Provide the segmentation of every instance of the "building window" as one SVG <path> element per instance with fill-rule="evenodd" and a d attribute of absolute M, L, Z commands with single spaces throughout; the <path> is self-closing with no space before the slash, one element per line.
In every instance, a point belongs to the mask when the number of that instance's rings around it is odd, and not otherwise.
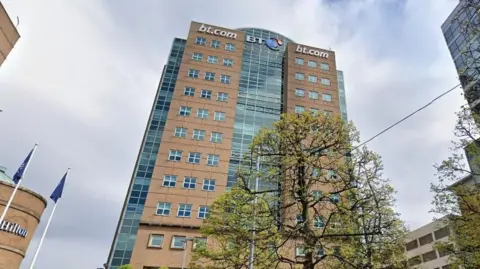
<path fill-rule="evenodd" d="M 311 111 L 312 115 L 318 115 L 319 113 L 319 109 L 315 108 L 310 108 L 310 113 Z"/>
<path fill-rule="evenodd" d="M 201 157 L 201 153 L 195 152 L 190 152 L 188 156 L 188 162 L 194 164 L 199 164 L 200 162 Z"/>
<path fill-rule="evenodd" d="M 177 176 L 173 175 L 164 175 L 163 182 L 163 186 L 166 187 L 176 187 L 176 182 Z"/>
<path fill-rule="evenodd" d="M 163 246 L 164 236 L 165 235 L 157 234 L 151 234 L 149 240 L 148 247 L 161 248 Z"/>
<path fill-rule="evenodd" d="M 188 189 L 194 189 L 196 188 L 196 184 L 197 178 L 193 177 L 184 177 L 183 186 L 183 188 Z"/>
<path fill-rule="evenodd" d="M 299 97 L 304 97 L 305 91 L 306 90 L 302 89 L 296 88 L 295 91 L 295 95 Z"/>
<path fill-rule="evenodd" d="M 193 249 L 203 248 L 203 249 L 207 247 L 207 238 L 201 237 L 195 237 L 193 243 Z"/>
<path fill-rule="evenodd" d="M 328 63 L 321 63 L 320 68 L 323 70 L 328 70 L 326 71 L 330 70 L 329 65 Z"/>
<path fill-rule="evenodd" d="M 219 48 L 221 46 L 221 42 L 217 40 L 212 40 L 210 44 L 211 47 L 214 48 Z"/>
<path fill-rule="evenodd" d="M 406 246 L 406 250 L 409 251 L 418 247 L 418 242 L 416 238 L 415 240 L 413 240 L 407 243 Z"/>
<path fill-rule="evenodd" d="M 334 246 L 333 249 L 333 255 L 337 256 L 341 256 L 341 252 L 340 247 L 336 246 Z"/>
<path fill-rule="evenodd" d="M 217 101 L 223 102 L 227 102 L 228 100 L 228 93 L 219 92 L 218 94 L 217 92 Z"/>
<path fill-rule="evenodd" d="M 297 215 L 296 218 L 296 224 L 300 224 L 304 222 L 303 217 L 302 215 Z"/>
<path fill-rule="evenodd" d="M 186 237 L 184 236 L 173 236 L 172 239 L 171 248 L 174 249 L 184 249 L 186 245 Z"/>
<path fill-rule="evenodd" d="M 226 43 L 225 48 L 225 50 L 230 51 L 235 51 L 236 49 L 235 45 L 230 43 Z"/>
<path fill-rule="evenodd" d="M 194 140 L 198 140 L 203 141 L 205 137 L 205 130 L 194 129 L 193 131 L 192 138 Z"/>
<path fill-rule="evenodd" d="M 317 81 L 317 77 L 314 75 L 309 75 L 309 79 L 308 77 L 309 82 L 316 83 Z"/>
<path fill-rule="evenodd" d="M 305 111 L 305 107 L 304 106 L 300 106 L 296 105 L 295 108 L 295 113 L 299 113 L 299 114 L 304 112 Z"/>
<path fill-rule="evenodd" d="M 308 66 L 311 67 L 316 68 L 317 66 L 317 62 L 310 60 L 308 62 Z"/>
<path fill-rule="evenodd" d="M 212 93 L 212 92 L 213 91 L 204 89 L 201 91 L 201 95 L 200 98 L 205 99 L 211 99 Z"/>
<path fill-rule="evenodd" d="M 231 76 L 227 75 L 221 75 L 220 82 L 224 84 L 230 84 Z"/>
<path fill-rule="evenodd" d="M 330 86 L 331 84 L 330 79 L 326 78 L 321 78 L 321 83 L 324 85 Z"/>
<path fill-rule="evenodd" d="M 299 65 L 303 65 L 304 63 L 304 59 L 302 58 L 295 58 L 295 63 Z"/>
<path fill-rule="evenodd" d="M 216 64 L 218 63 L 218 56 L 208 56 L 207 61 L 207 63 Z"/>
<path fill-rule="evenodd" d="M 311 99 L 315 99 L 315 100 L 319 99 L 319 95 L 318 92 L 314 91 L 310 91 L 309 94 L 309 98 Z"/>
<path fill-rule="evenodd" d="M 199 53 L 193 53 L 192 55 L 192 59 L 196 61 L 202 61 L 203 57 L 203 54 Z"/>
<path fill-rule="evenodd" d="M 320 168 L 313 168 L 312 175 L 312 177 L 318 177 L 320 174 Z"/>
<path fill-rule="evenodd" d="M 322 99 L 324 101 L 331 102 L 332 100 L 332 95 L 324 93 L 323 92 Z"/>
<path fill-rule="evenodd" d="M 191 107 L 181 106 L 179 111 L 179 115 L 182 116 L 190 116 L 192 109 Z"/>
<path fill-rule="evenodd" d="M 327 175 L 328 179 L 335 179 L 337 178 L 337 174 L 335 170 L 327 169 Z"/>
<path fill-rule="evenodd" d="M 312 198 L 316 201 L 318 201 L 322 199 L 323 195 L 323 193 L 321 191 L 315 190 L 313 191 L 312 192 Z"/>
<path fill-rule="evenodd" d="M 217 143 L 221 143 L 223 139 L 223 134 L 219 132 L 212 132 L 211 135 L 210 142 Z"/>
<path fill-rule="evenodd" d="M 454 246 L 452 244 L 448 244 L 450 245 L 445 246 L 445 248 L 438 249 L 438 251 L 439 257 L 444 257 L 452 254 L 453 252 L 454 254 Z"/>
<path fill-rule="evenodd" d="M 206 39 L 202 37 L 196 37 L 195 44 L 204 46 L 206 43 Z"/>
<path fill-rule="evenodd" d="M 437 259 L 437 254 L 435 250 L 432 250 L 432 251 L 422 254 L 423 260 L 424 263 Z"/>
<path fill-rule="evenodd" d="M 183 152 L 180 150 L 170 150 L 169 155 L 169 161 L 181 161 L 182 155 Z"/>
<path fill-rule="evenodd" d="M 305 248 L 302 246 L 296 246 L 295 251 L 295 255 L 298 257 L 304 257 L 306 253 L 305 252 Z"/>
<path fill-rule="evenodd" d="M 447 227 L 446 227 L 439 229 L 434 232 L 435 238 L 437 240 L 441 239 L 442 238 L 450 235 L 450 229 Z"/>
<path fill-rule="evenodd" d="M 333 114 L 333 112 L 328 110 L 324 110 L 324 115 L 327 117 L 331 117 Z"/>
<path fill-rule="evenodd" d="M 325 255 L 323 248 L 319 247 L 318 246 L 315 250 L 315 253 L 317 257 L 321 257 Z"/>
<path fill-rule="evenodd" d="M 297 72 L 296 74 L 295 72 L 295 79 L 298 80 L 304 80 L 304 74 L 302 73 Z"/>
<path fill-rule="evenodd" d="M 330 201 L 335 204 L 339 202 L 340 198 L 340 197 L 339 193 L 334 193 L 330 194 Z"/>
<path fill-rule="evenodd" d="M 195 88 L 191 87 L 185 87 L 184 90 L 184 95 L 187 96 L 194 96 L 195 92 Z"/>
<path fill-rule="evenodd" d="M 205 219 L 207 217 L 208 213 L 208 207 L 206 206 L 199 206 L 198 214 L 198 218 L 203 219 Z"/>
<path fill-rule="evenodd" d="M 198 78 L 199 76 L 200 71 L 195 69 L 189 69 L 188 74 L 189 77 L 194 78 Z"/>
<path fill-rule="evenodd" d="M 223 66 L 225 66 L 229 67 L 233 66 L 233 60 L 231 59 L 224 58 L 223 61 Z"/>
<path fill-rule="evenodd" d="M 421 246 L 422 246 L 433 242 L 434 240 L 432 234 L 430 234 L 432 233 L 428 234 L 419 238 L 420 247 Z"/>
<path fill-rule="evenodd" d="M 177 213 L 177 217 L 191 217 L 192 204 L 179 204 L 179 207 Z"/>
<path fill-rule="evenodd" d="M 422 260 L 420 255 L 413 257 L 408 260 L 408 265 L 413 266 L 411 267 L 418 265 L 422 263 Z"/>
<path fill-rule="evenodd" d="M 187 129 L 187 128 L 180 127 L 176 127 L 175 130 L 174 135 L 175 137 L 184 138 L 186 137 Z"/>
<path fill-rule="evenodd" d="M 225 112 L 216 112 L 218 111 L 214 112 L 214 120 L 217 121 L 225 121 Z"/>
<path fill-rule="evenodd" d="M 203 183 L 202 190 L 207 191 L 214 191 L 215 189 L 216 180 L 212 179 L 204 179 Z"/>
<path fill-rule="evenodd" d="M 171 207 L 171 203 L 164 202 L 160 202 L 158 203 L 157 204 L 156 215 L 164 216 L 168 216 L 170 215 Z"/>
<path fill-rule="evenodd" d="M 207 156 L 207 162 L 206 164 L 210 166 L 218 166 L 219 164 L 219 155 L 209 154 Z"/>
<path fill-rule="evenodd" d="M 215 79 L 215 73 L 211 72 L 206 72 L 205 75 L 204 79 L 208 81 L 214 81 Z"/>
<path fill-rule="evenodd" d="M 322 216 L 315 216 L 314 219 L 313 223 L 314 227 L 318 229 L 323 228 L 324 228 L 325 224 L 324 225 L 324 220 Z"/>
<path fill-rule="evenodd" d="M 209 113 L 208 109 L 200 109 L 200 107 L 197 111 L 197 117 L 203 119 L 207 119 L 209 114 Z"/>

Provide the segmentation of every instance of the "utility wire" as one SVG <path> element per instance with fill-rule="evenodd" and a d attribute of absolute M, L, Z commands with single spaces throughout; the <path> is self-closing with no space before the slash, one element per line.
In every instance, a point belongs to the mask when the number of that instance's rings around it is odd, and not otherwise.
<path fill-rule="evenodd" d="M 380 132 L 364 142 L 357 146 L 351 151 L 353 151 L 372 141 L 373 140 L 391 129 L 397 125 L 401 123 L 412 116 L 426 108 L 442 97 L 451 92 L 460 86 L 462 84 L 458 84 L 435 98 L 427 104 L 416 110 L 407 116 L 396 122 Z"/>

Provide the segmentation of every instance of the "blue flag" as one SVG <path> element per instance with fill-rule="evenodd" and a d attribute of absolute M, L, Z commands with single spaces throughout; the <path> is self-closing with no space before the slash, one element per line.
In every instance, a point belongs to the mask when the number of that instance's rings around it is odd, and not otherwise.
<path fill-rule="evenodd" d="M 32 156 L 36 146 L 30 151 L 30 152 L 26 158 L 20 166 L 15 174 L 14 173 L 13 180 L 16 185 L 17 183 L 23 178 L 25 170 Z"/>
<path fill-rule="evenodd" d="M 62 197 L 62 195 L 65 183 L 68 173 L 68 171 L 67 171 L 57 186 L 53 192 L 50 197 L 56 204 L 58 200 L 58 199 Z"/>

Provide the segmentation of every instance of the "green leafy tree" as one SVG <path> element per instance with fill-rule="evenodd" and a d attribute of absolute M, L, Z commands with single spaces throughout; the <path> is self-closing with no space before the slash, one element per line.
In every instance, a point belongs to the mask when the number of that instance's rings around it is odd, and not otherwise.
<path fill-rule="evenodd" d="M 464 106 L 458 114 L 458 118 L 454 133 L 459 140 L 453 142 L 453 154 L 446 160 L 436 166 L 439 182 L 431 187 L 434 194 L 433 207 L 432 211 L 441 215 L 447 216 L 443 220 L 452 232 L 449 238 L 448 242 L 436 244 L 441 251 L 446 251 L 451 254 L 450 261 L 455 269 L 461 266 L 464 268 L 480 268 L 480 163 L 480 143 L 478 139 L 480 132 L 480 117 L 472 112 L 469 108 Z M 464 158 L 464 152 L 467 158 Z"/>
<path fill-rule="evenodd" d="M 209 217 L 205 220 L 201 231 L 203 235 L 209 238 L 209 242 L 214 241 L 212 245 L 195 249 L 191 268 L 205 268 L 209 269 L 232 268 L 245 268 L 245 265 L 249 263 L 249 253 L 250 243 L 252 239 L 256 239 L 257 259 L 256 268 L 275 268 L 275 256 L 269 247 L 276 242 L 276 238 L 278 231 L 273 218 L 270 213 L 269 206 L 265 203 L 266 199 L 257 199 L 255 204 L 255 194 L 239 188 L 234 188 L 220 197 L 209 207 Z M 253 227 L 252 225 L 255 216 L 255 227 L 256 235 L 252 238 Z"/>
<path fill-rule="evenodd" d="M 133 269 L 133 266 L 129 264 L 127 264 L 120 266 L 119 269 Z"/>
<path fill-rule="evenodd" d="M 274 268 L 278 266 L 309 269 L 318 268 L 370 268 L 399 267 L 404 259 L 404 244 L 405 230 L 396 213 L 392 210 L 394 190 L 382 175 L 383 167 L 379 156 L 364 147 L 353 149 L 352 144 L 359 143 L 359 135 L 352 124 L 347 124 L 339 118 L 305 114 L 286 114 L 271 128 L 261 130 L 254 138 L 248 155 L 238 172 L 237 186 L 213 203 L 211 214 L 201 231 L 213 241 L 212 246 L 196 252 L 193 261 L 197 266 L 209 264 L 207 268 L 247 268 L 249 264 L 249 246 L 253 239 L 255 247 L 254 268 Z M 262 169 L 256 170 L 257 159 Z"/>

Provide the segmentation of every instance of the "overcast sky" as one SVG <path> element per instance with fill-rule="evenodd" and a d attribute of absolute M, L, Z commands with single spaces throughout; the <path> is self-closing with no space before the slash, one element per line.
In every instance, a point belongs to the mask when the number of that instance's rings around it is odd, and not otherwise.
<path fill-rule="evenodd" d="M 0 70 L 0 114 L 0 165 L 8 166 L 9 175 L 13 174 L 35 142 L 40 144 L 23 184 L 48 198 L 68 166 L 73 167 L 36 268 L 63 269 L 99 268 L 106 260 L 160 75 L 174 37 L 186 37 L 191 20 L 232 28 L 255 27 L 276 31 L 298 42 L 316 47 L 330 48 L 336 52 L 337 68 L 345 72 L 349 118 L 355 122 L 365 140 L 458 83 L 454 66 L 441 32 L 440 27 L 458 0 L 254 0 L 233 1 L 115 0 L 106 1 L 96 0 L 2 0 L 13 20 L 19 17 L 19 31 L 22 37 Z M 464 101 L 460 90 L 456 90 L 422 112 L 370 143 L 369 147 L 383 155 L 386 173 L 398 191 L 398 210 L 410 228 L 417 228 L 431 221 L 429 184 L 436 180 L 432 164 L 447 158 L 455 120 L 454 113 Z M 43 217 L 22 268 L 29 265 L 51 209 L 51 203 Z"/>

